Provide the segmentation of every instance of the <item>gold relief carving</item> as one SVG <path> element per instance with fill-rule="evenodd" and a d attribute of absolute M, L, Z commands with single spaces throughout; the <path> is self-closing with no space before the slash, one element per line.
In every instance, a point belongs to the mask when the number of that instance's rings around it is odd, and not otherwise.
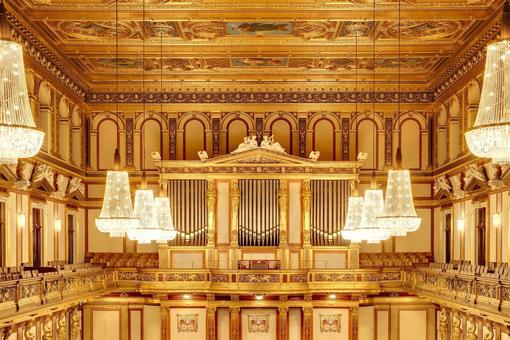
<path fill-rule="evenodd" d="M 248 333 L 269 333 L 269 316 L 268 314 L 260 315 L 254 315 L 248 314 L 247 319 L 248 317 Z"/>
<path fill-rule="evenodd" d="M 65 313 L 60 313 L 62 314 L 58 315 L 56 323 L 57 335 L 58 340 L 66 340 L 67 338 L 67 317 Z"/>
<path fill-rule="evenodd" d="M 230 310 L 230 332 L 231 340 L 239 340 L 241 339 L 240 328 L 240 307 L 231 307 Z M 236 296 L 237 300 L 240 297 Z M 235 296 L 231 296 L 231 300 L 233 297 Z"/>
<path fill-rule="evenodd" d="M 177 314 L 176 317 L 177 327 L 178 333 L 197 333 L 198 331 L 199 314 Z"/>
<path fill-rule="evenodd" d="M 448 310 L 447 310 L 443 308 L 440 312 L 439 319 L 439 328 L 440 340 L 448 340 Z"/>
<path fill-rule="evenodd" d="M 288 336 L 288 312 L 289 308 L 287 307 L 279 307 L 278 309 L 279 323 L 279 335 L 278 340 L 287 340 Z M 285 296 L 285 301 L 287 300 L 287 296 Z"/>
<path fill-rule="evenodd" d="M 314 275 L 314 281 L 319 282 L 336 282 L 351 281 L 355 281 L 356 275 L 352 274 L 327 273 L 319 273 Z"/>
<path fill-rule="evenodd" d="M 70 313 L 70 318 L 71 340 L 80 340 L 81 338 L 81 312 L 79 309 L 75 309 Z"/>
<path fill-rule="evenodd" d="M 182 31 L 185 37 L 190 40 L 197 39 L 203 39 L 212 40 L 220 36 L 224 36 L 226 32 L 226 27 L 224 22 L 220 21 L 194 21 L 192 22 L 184 22 L 182 25 Z"/>
<path fill-rule="evenodd" d="M 483 340 L 495 340 L 495 329 L 493 324 L 486 324 L 487 325 L 484 325 L 485 332 L 484 330 Z"/>
<path fill-rule="evenodd" d="M 24 340 L 36 340 L 36 329 L 32 323 L 26 323 L 24 329 L 23 334 L 24 336 Z M 59 338 L 58 340 L 60 340 Z"/>
<path fill-rule="evenodd" d="M 466 333 L 467 340 L 476 340 L 478 339 L 477 332 L 477 325 L 476 321 L 472 318 L 469 318 L 467 321 Z"/>
<path fill-rule="evenodd" d="M 43 320 L 42 323 L 42 340 L 53 340 L 53 320 L 51 316 L 50 317 Z"/>
<path fill-rule="evenodd" d="M 452 340 L 461 340 L 462 336 L 462 324 L 461 319 L 459 313 L 455 312 L 452 315 Z"/>
<path fill-rule="evenodd" d="M 215 340 L 216 336 L 216 308 L 214 307 L 208 307 L 206 312 L 207 318 L 207 340 Z M 209 300 L 209 295 L 208 298 Z"/>
<path fill-rule="evenodd" d="M 309 307 L 305 307 L 304 309 L 303 307 L 303 340 L 311 340 L 312 338 L 312 320 L 313 308 Z"/>
<path fill-rule="evenodd" d="M 279 283 L 280 281 L 280 275 L 278 274 L 239 274 L 239 283 L 254 283 L 258 284 L 271 283 Z"/>
<path fill-rule="evenodd" d="M 319 314 L 319 318 L 320 332 L 323 333 L 340 333 L 341 331 L 341 319 L 342 315 L 340 314 Z"/>

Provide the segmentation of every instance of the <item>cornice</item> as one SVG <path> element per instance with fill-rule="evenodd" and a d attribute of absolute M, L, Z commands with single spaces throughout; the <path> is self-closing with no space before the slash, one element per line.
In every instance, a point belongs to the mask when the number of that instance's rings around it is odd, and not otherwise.
<path fill-rule="evenodd" d="M 12 38 L 23 46 L 27 54 L 58 79 L 69 89 L 79 97 L 84 99 L 88 90 L 77 74 L 58 57 L 52 53 L 49 49 L 14 16 L 10 12 L 7 15 L 10 25 L 10 33 Z"/>
<path fill-rule="evenodd" d="M 302 92 L 289 91 L 288 92 L 181 92 L 153 93 L 94 93 L 86 95 L 86 102 L 90 104 L 105 104 L 118 102 L 123 103 L 198 103 L 292 103 L 371 103 L 375 101 L 377 103 L 399 103 L 399 94 L 396 92 L 380 92 L 376 93 L 366 92 L 361 93 L 332 91 L 328 92 L 314 92 L 310 91 Z M 434 100 L 433 93 L 427 92 L 408 92 L 402 93 L 400 103 L 431 104 Z"/>

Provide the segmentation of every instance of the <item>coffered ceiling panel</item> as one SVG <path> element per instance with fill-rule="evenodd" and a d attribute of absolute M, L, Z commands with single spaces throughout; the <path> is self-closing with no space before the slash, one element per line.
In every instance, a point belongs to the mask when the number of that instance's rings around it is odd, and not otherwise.
<path fill-rule="evenodd" d="M 399 25 L 398 21 L 397 0 L 377 0 L 374 22 L 373 0 L 295 0 L 291 1 L 261 0 L 232 1 L 228 0 L 146 0 L 146 21 L 142 22 L 142 0 L 119 0 L 119 59 L 115 54 L 116 27 L 115 22 L 115 0 L 7 0 L 10 9 L 42 41 L 47 44 L 80 75 L 87 85 L 106 92 L 115 85 L 116 65 L 120 66 L 121 81 L 130 83 L 133 88 L 140 85 L 143 69 L 147 73 L 145 79 L 152 83 L 163 72 L 165 85 L 171 86 L 172 82 L 203 82 L 204 86 L 229 86 L 228 81 L 237 80 L 236 86 L 265 82 L 291 87 L 293 81 L 306 81 L 320 89 L 322 83 L 334 81 L 340 87 L 352 88 L 355 78 L 368 83 L 372 78 L 372 70 L 380 88 L 395 88 L 398 70 L 402 73 L 403 85 L 411 89 L 427 90 L 439 75 L 468 44 L 482 34 L 489 24 L 496 21 L 503 0 L 401 0 L 400 59 L 398 55 Z"/>

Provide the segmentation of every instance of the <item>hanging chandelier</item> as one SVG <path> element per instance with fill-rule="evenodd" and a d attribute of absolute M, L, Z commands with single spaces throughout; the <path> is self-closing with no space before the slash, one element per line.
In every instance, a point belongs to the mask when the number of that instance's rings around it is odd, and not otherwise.
<path fill-rule="evenodd" d="M 16 164 L 19 158 L 26 158 L 35 156 L 39 151 L 42 145 L 44 138 L 44 133 L 37 129 L 32 115 L 27 88 L 22 46 L 16 42 L 8 41 L 8 37 L 9 31 L 5 7 L 2 0 L 0 3 L 0 62 L 2 65 L 0 73 L 0 81 L 2 84 L 0 91 L 0 164 Z"/>
<path fill-rule="evenodd" d="M 388 175 L 385 200 L 384 205 L 384 213 L 377 218 L 377 222 L 381 228 L 389 232 L 393 236 L 405 236 L 409 232 L 413 232 L 417 230 L 421 223 L 421 218 L 417 216 L 414 204 L 409 170 L 402 169 L 402 155 L 400 145 L 397 149 L 395 159 L 395 168 L 389 171 Z M 399 0 L 398 5 L 398 108 L 397 113 L 399 118 L 401 111 L 401 38 L 401 4 Z"/>
<path fill-rule="evenodd" d="M 500 164 L 510 164 L 510 53 L 510 3 L 505 1 L 502 19 L 501 39 L 487 46 L 487 50 L 485 70 L 482 91 L 477 116 L 473 128 L 465 133 L 466 142 L 470 151 L 477 157 L 491 158 L 493 163 Z"/>
<path fill-rule="evenodd" d="M 343 228 L 341 232 L 343 239 L 348 240 L 352 243 L 361 243 L 361 235 L 359 235 L 359 229 L 361 221 L 364 205 L 363 197 L 358 196 L 354 194 L 349 197 L 348 202 L 348 206 L 347 210 L 346 221 Z"/>
<path fill-rule="evenodd" d="M 168 197 L 159 197 L 154 199 L 153 191 L 147 188 L 145 174 L 142 178 L 142 187 L 135 192 L 134 214 L 140 221 L 139 227 L 127 233 L 128 239 L 138 241 L 139 244 L 149 244 L 153 241 L 160 243 L 165 243 L 175 238 L 177 233 L 173 227 L 173 223 L 170 208 L 170 202 Z"/>
<path fill-rule="evenodd" d="M 384 204 L 383 191 L 376 186 L 375 180 L 372 180 L 371 188 L 365 191 L 363 208 L 359 227 L 356 232 L 357 237 L 361 240 L 367 241 L 367 243 L 378 243 L 381 241 L 387 240 L 391 235 L 387 230 L 381 228 L 377 221 L 377 217 L 381 216 L 384 211 Z"/>
<path fill-rule="evenodd" d="M 388 176 L 385 200 L 384 205 L 384 213 L 377 218 L 379 224 L 381 228 L 390 232 L 392 236 L 404 236 L 409 232 L 413 232 L 417 230 L 421 223 L 421 218 L 417 216 L 414 204 L 410 176 L 410 171 L 402 169 L 402 157 L 400 148 L 397 148 L 396 159 L 396 168 L 389 171 Z"/>
<path fill-rule="evenodd" d="M 129 180 L 129 175 L 127 171 L 120 171 L 119 137 L 117 134 L 117 147 L 114 154 L 114 170 L 107 172 L 106 182 L 102 208 L 99 218 L 95 220 L 98 230 L 109 233 L 113 237 L 124 237 L 127 232 L 137 228 L 139 224 L 139 220 L 134 215 L 131 199 Z M 119 90 L 119 31 L 118 0 L 116 2 L 116 54 L 117 94 Z M 118 121 L 119 109 L 119 103 L 117 98 L 116 118 Z"/>

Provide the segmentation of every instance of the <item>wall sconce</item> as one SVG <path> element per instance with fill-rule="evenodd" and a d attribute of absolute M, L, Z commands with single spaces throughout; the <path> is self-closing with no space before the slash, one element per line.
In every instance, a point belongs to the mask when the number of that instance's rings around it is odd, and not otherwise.
<path fill-rule="evenodd" d="M 21 213 L 18 213 L 17 218 L 17 224 L 19 228 L 24 228 L 26 225 L 26 218 L 25 214 Z"/>
<path fill-rule="evenodd" d="M 264 299 L 264 295 L 262 294 L 257 294 L 256 293 L 255 298 L 257 301 L 262 301 Z"/>
<path fill-rule="evenodd" d="M 501 213 L 496 213 L 492 215 L 492 222 L 493 226 L 498 227 L 502 226 L 501 225 Z"/>
<path fill-rule="evenodd" d="M 191 299 L 191 294 L 187 293 L 184 293 L 182 297 L 187 300 Z"/>
<path fill-rule="evenodd" d="M 55 222 L 55 226 L 54 224 L 55 231 L 59 233 L 62 229 L 62 221 L 60 219 L 56 219 Z"/>
<path fill-rule="evenodd" d="M 457 229 L 458 231 L 462 231 L 464 230 L 465 222 L 463 218 L 459 218 L 457 221 Z"/>

